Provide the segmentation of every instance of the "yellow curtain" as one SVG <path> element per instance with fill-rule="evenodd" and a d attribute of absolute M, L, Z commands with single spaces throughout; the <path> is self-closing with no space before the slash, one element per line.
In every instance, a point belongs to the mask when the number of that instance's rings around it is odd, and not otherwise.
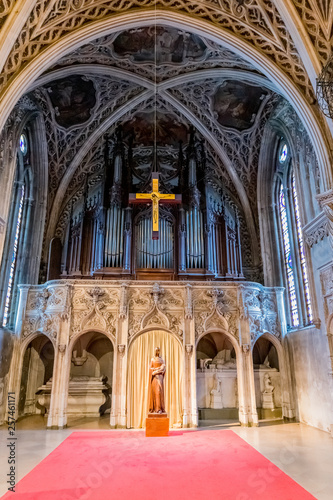
<path fill-rule="evenodd" d="M 134 341 L 129 350 L 127 382 L 127 428 L 140 428 L 145 427 L 145 419 L 147 418 L 149 401 L 148 400 L 149 367 L 150 361 L 155 353 L 155 347 L 160 347 L 161 350 L 160 355 L 164 360 L 166 364 L 165 384 L 164 388 L 166 409 L 170 420 L 170 427 L 176 424 L 182 424 L 183 382 L 183 366 L 184 362 L 181 345 L 171 334 L 164 331 L 150 331 L 141 335 Z"/>

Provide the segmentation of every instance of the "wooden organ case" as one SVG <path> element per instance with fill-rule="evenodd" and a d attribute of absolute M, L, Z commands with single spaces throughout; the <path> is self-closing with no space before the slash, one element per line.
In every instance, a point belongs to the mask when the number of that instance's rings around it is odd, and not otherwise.
<path fill-rule="evenodd" d="M 172 169 L 163 161 L 159 162 L 159 157 L 163 155 L 163 148 L 151 147 L 150 152 L 151 161 L 140 161 L 140 148 L 134 145 L 134 135 L 123 137 L 122 127 L 118 127 L 114 137 L 106 139 L 104 171 L 86 179 L 84 193 L 80 200 L 72 204 L 71 215 L 61 243 L 55 238 L 51 243 L 49 255 L 49 269 L 53 269 L 53 275 L 47 279 L 61 278 L 138 279 L 165 280 L 220 280 L 243 279 L 239 215 L 239 207 L 231 200 L 223 186 L 219 186 L 215 177 L 207 167 L 204 143 L 196 140 L 194 130 L 190 130 L 188 143 L 184 146 L 180 141 L 178 151 L 173 156 Z M 138 204 L 133 207 L 129 204 L 129 192 L 149 192 L 153 167 L 159 172 L 161 193 L 181 193 L 183 204 L 176 206 L 167 203 L 159 207 L 159 240 L 152 240 L 152 207 L 146 203 Z M 52 260 L 61 263 L 61 269 L 54 273 L 55 266 Z M 61 259 L 56 254 L 61 248 Z"/>

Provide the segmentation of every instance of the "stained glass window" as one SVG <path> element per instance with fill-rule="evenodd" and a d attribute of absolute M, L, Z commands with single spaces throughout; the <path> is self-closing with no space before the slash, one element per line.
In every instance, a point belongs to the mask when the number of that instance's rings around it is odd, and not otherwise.
<path fill-rule="evenodd" d="M 290 236 L 290 231 L 286 207 L 286 201 L 285 197 L 283 184 L 281 183 L 280 187 L 279 198 L 279 209 L 282 232 L 283 237 L 284 259 L 285 266 L 287 278 L 288 291 L 291 311 L 292 323 L 294 327 L 299 326 L 299 317 L 298 308 L 295 285 L 294 265 L 291 253 Z"/>
<path fill-rule="evenodd" d="M 20 145 L 19 143 L 20 149 L 23 155 L 26 155 L 27 151 L 27 140 L 25 134 L 21 134 L 20 139 Z"/>
<path fill-rule="evenodd" d="M 18 214 L 15 233 L 14 244 L 11 261 L 10 271 L 7 289 L 5 304 L 3 320 L 3 326 L 6 326 L 8 322 L 13 289 L 13 284 L 15 272 L 19 240 L 22 222 L 22 218 L 23 206 L 24 203 L 25 187 L 23 183 L 21 190 L 20 197 Z"/>
<path fill-rule="evenodd" d="M 303 236 L 301 226 L 299 207 L 297 194 L 295 176 L 293 172 L 292 180 L 293 194 L 293 198 L 295 211 L 296 227 L 297 231 L 298 247 L 302 272 L 303 283 L 304 287 L 308 322 L 311 323 L 313 318 L 312 313 L 310 293 L 309 288 L 307 268 L 304 250 L 303 240 Z"/>
<path fill-rule="evenodd" d="M 280 154 L 279 159 L 280 163 L 284 163 L 286 161 L 288 153 L 288 148 L 286 143 L 284 143 L 280 152 Z"/>

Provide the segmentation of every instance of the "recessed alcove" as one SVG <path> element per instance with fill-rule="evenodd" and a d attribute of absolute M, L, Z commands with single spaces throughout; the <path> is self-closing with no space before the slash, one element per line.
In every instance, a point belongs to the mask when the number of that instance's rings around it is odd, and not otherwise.
<path fill-rule="evenodd" d="M 25 351 L 23 360 L 22 369 L 20 391 L 18 407 L 18 417 L 39 414 L 46 415 L 47 411 L 46 407 L 42 404 L 40 399 L 41 389 L 46 383 L 52 381 L 54 362 L 54 348 L 52 342 L 44 335 L 39 335 L 28 344 Z"/>
<path fill-rule="evenodd" d="M 271 419 L 282 418 L 282 392 L 280 367 L 277 349 L 270 340 L 263 336 L 258 339 L 254 345 L 253 350 L 254 380 L 255 384 L 256 402 L 259 420 L 267 420 Z"/>
<path fill-rule="evenodd" d="M 199 416 L 199 421 L 207 421 L 212 420 L 216 421 L 229 420 L 238 420 L 238 386 L 237 373 L 236 354 L 233 345 L 228 336 L 220 332 L 212 332 L 205 335 L 199 340 L 196 353 L 197 367 L 197 400 Z"/>
<path fill-rule="evenodd" d="M 76 341 L 72 350 L 70 370 L 68 398 L 67 413 L 70 418 L 87 417 L 98 417 L 110 412 L 111 405 L 113 370 L 114 351 L 112 342 L 102 333 L 94 332 L 87 332 L 80 336 Z"/>

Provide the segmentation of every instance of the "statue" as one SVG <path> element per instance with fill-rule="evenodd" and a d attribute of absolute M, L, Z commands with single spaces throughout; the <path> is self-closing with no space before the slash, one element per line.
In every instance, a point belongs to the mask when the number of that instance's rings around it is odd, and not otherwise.
<path fill-rule="evenodd" d="M 160 348 L 156 346 L 155 351 L 155 356 L 151 360 L 149 370 L 149 413 L 165 414 L 164 384 L 164 379 L 166 368 L 164 360 L 160 356 Z"/>
<path fill-rule="evenodd" d="M 267 373 L 265 373 L 264 378 L 264 393 L 266 394 L 270 394 L 274 391 L 274 387 L 271 381 L 271 378 L 269 374 Z"/>
<path fill-rule="evenodd" d="M 273 395 L 274 387 L 272 383 L 270 375 L 266 372 L 264 376 L 264 390 L 261 395 L 262 403 L 262 408 L 265 409 L 271 409 L 271 410 L 275 409 L 274 399 Z"/>

